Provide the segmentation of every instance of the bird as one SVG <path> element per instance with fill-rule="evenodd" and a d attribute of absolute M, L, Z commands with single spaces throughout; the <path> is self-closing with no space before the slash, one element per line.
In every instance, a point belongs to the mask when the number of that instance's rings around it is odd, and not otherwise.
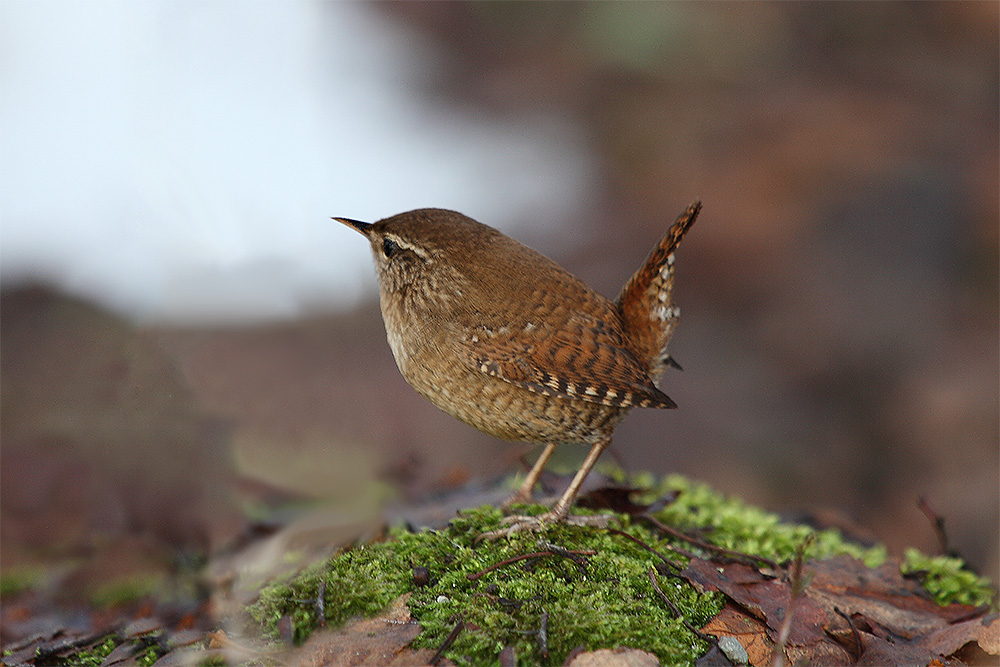
<path fill-rule="evenodd" d="M 502 506 L 506 510 L 531 500 L 532 490 L 557 445 L 574 443 L 589 446 L 589 452 L 566 490 L 549 511 L 538 516 L 510 516 L 490 538 L 541 529 L 554 523 L 597 524 L 602 519 L 570 515 L 570 509 L 588 473 L 611 442 L 613 430 L 633 407 L 672 409 L 677 405 L 655 385 L 667 367 L 679 367 L 666 350 L 681 313 L 673 302 L 674 252 L 700 212 L 701 202 L 696 200 L 680 215 L 612 302 L 550 259 L 489 226 L 452 210 L 429 208 L 413 210 L 370 223 L 347 218 L 333 217 L 368 239 L 378 276 L 380 306 L 388 342 L 399 370 L 408 383 L 440 409 L 483 432 L 502 439 L 544 445 L 540 455 L 517 490 Z"/>

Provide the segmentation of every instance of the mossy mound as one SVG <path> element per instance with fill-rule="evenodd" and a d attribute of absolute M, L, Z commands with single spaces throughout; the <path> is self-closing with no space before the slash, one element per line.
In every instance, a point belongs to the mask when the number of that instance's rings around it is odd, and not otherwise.
<path fill-rule="evenodd" d="M 633 647 L 654 653 L 666 664 L 690 664 L 708 648 L 660 598 L 649 577 L 654 567 L 659 586 L 691 627 L 701 627 L 722 608 L 720 594 L 700 594 L 682 579 L 672 576 L 661 555 L 683 569 L 688 560 L 670 550 L 675 546 L 692 550 L 690 545 L 670 540 L 622 514 L 620 532 L 562 525 L 491 542 L 477 541 L 478 536 L 499 526 L 501 512 L 489 506 L 463 512 L 443 530 L 412 533 L 396 528 L 385 541 L 353 547 L 287 580 L 267 586 L 249 612 L 273 636 L 282 617 L 291 618 L 295 642 L 304 640 L 319 623 L 317 598 L 323 586 L 326 622 L 335 626 L 355 616 L 371 616 L 408 591 L 410 612 L 423 628 L 414 647 L 440 647 L 458 622 L 465 627 L 445 655 L 460 664 L 493 664 L 504 647 L 513 646 L 520 662 L 560 664 L 574 648 Z M 836 531 L 816 531 L 806 526 L 781 524 L 777 517 L 674 475 L 654 485 L 649 478 L 630 481 L 646 484 L 648 499 L 676 493 L 677 499 L 654 514 L 659 521 L 723 547 L 780 562 L 792 558 L 812 534 L 804 555 L 807 560 L 849 554 L 874 567 L 886 559 L 883 547 L 868 549 L 844 541 Z M 937 558 L 918 562 L 919 568 L 937 573 L 924 583 L 939 602 L 963 601 L 974 605 L 990 601 L 989 582 L 954 567 L 933 567 Z M 549 549 L 552 544 L 559 553 L 506 563 L 509 559 Z M 538 641 L 544 618 L 548 641 Z M 531 506 L 526 513 L 542 513 L 546 508 Z M 415 573 L 415 568 L 427 568 L 426 577 Z M 961 587 L 949 573 L 962 577 Z M 543 645 L 549 653 L 543 661 Z"/>

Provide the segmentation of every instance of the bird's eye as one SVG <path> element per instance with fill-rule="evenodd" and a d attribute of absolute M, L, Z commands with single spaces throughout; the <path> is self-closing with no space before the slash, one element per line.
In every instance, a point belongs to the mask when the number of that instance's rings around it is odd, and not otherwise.
<path fill-rule="evenodd" d="M 398 252 L 400 248 L 398 244 L 389 238 L 385 238 L 383 241 L 382 248 L 384 254 L 388 259 Z"/>

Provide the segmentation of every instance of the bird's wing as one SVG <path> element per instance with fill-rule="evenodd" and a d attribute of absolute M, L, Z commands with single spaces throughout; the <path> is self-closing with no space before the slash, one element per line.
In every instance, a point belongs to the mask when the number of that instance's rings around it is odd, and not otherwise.
<path fill-rule="evenodd" d="M 617 407 L 649 407 L 672 408 L 676 406 L 672 400 L 655 387 L 640 363 L 631 352 L 609 303 L 608 318 L 599 318 L 584 312 L 546 312 L 544 317 L 514 316 L 509 324 L 478 327 L 468 341 L 472 360 L 482 372 L 543 395 L 580 400 Z"/>

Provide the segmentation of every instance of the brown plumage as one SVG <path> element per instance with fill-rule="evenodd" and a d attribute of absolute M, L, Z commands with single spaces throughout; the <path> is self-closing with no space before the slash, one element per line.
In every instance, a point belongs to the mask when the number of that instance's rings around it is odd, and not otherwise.
<path fill-rule="evenodd" d="M 564 520 L 581 482 L 609 441 L 614 427 L 633 406 L 671 408 L 676 405 L 653 384 L 669 361 L 666 347 L 679 315 L 672 303 L 673 252 L 701 208 L 696 202 L 679 218 L 636 274 L 630 279 L 614 304 L 551 260 L 495 230 L 454 211 L 427 208 L 397 215 L 372 224 L 337 218 L 365 235 L 371 243 L 379 278 L 381 308 L 389 342 L 401 373 L 410 385 L 444 411 L 496 437 L 546 444 L 546 448 L 511 503 L 527 501 L 539 473 L 556 445 L 569 442 L 591 445 L 591 452 L 573 483 L 549 514 L 537 519 L 517 518 L 511 530 L 535 528 L 549 521 Z"/>
<path fill-rule="evenodd" d="M 674 278 L 674 253 L 687 231 L 693 224 L 701 208 L 701 202 L 694 202 L 677 219 L 641 267 L 626 284 L 616 302 L 624 328 L 628 331 L 630 340 L 636 353 L 646 364 L 646 370 L 652 380 L 656 382 L 667 366 L 673 363 L 667 351 L 667 345 L 679 318 L 679 309 L 671 303 Z"/>

